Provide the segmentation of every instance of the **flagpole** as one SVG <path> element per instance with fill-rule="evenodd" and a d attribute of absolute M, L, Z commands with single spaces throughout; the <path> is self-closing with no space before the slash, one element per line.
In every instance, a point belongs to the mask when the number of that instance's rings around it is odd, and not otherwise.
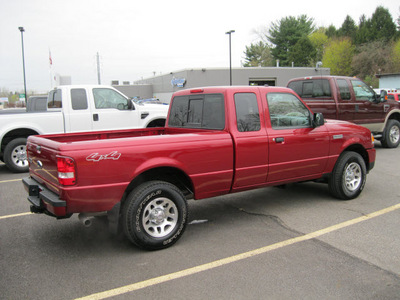
<path fill-rule="evenodd" d="M 53 89 L 52 68 L 52 60 L 50 48 L 49 49 L 49 71 L 50 81 L 50 85 L 51 89 Z"/>

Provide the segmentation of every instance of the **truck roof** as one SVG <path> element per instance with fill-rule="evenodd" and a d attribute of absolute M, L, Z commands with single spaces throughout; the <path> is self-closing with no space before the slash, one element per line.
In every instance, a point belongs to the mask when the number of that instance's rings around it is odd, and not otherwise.
<path fill-rule="evenodd" d="M 320 76 L 316 75 L 318 76 L 313 76 L 299 77 L 293 78 L 289 80 L 289 82 L 293 81 L 302 80 L 321 79 L 328 79 L 332 78 L 341 79 L 360 79 L 356 77 L 345 76 L 329 75 L 322 75 Z"/>
<path fill-rule="evenodd" d="M 223 93 L 226 91 L 245 92 L 254 91 L 277 92 L 288 92 L 292 93 L 293 91 L 290 89 L 285 87 L 265 86 L 213 86 L 209 87 L 199 87 L 182 90 L 175 92 L 174 95 L 200 94 L 201 93 Z"/>

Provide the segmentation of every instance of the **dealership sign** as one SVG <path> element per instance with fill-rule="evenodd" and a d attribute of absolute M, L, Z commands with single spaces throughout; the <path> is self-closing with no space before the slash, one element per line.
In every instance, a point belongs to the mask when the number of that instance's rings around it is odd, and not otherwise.
<path fill-rule="evenodd" d="M 177 78 L 173 77 L 171 81 L 171 85 L 174 86 L 180 87 L 184 87 L 185 82 L 186 84 L 186 79 L 184 78 Z"/>

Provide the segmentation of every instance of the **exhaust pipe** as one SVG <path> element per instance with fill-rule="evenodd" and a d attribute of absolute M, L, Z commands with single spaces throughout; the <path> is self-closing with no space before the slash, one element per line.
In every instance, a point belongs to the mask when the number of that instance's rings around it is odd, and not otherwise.
<path fill-rule="evenodd" d="M 107 215 L 107 212 L 101 212 L 97 213 L 80 213 L 78 216 L 78 218 L 82 223 L 85 227 L 90 227 L 92 224 L 92 220 L 93 222 L 94 217 L 105 216 Z"/>
<path fill-rule="evenodd" d="M 85 227 L 89 227 L 93 224 L 92 223 L 93 216 L 89 216 L 85 214 L 82 213 L 78 215 L 79 220 L 80 220 Z"/>

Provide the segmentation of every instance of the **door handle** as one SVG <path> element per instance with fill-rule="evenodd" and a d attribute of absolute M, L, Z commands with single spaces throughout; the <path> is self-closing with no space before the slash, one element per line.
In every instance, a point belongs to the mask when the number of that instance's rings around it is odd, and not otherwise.
<path fill-rule="evenodd" d="M 282 137 L 277 137 L 279 138 L 274 138 L 274 141 L 277 143 L 283 143 L 284 142 L 284 138 Z"/>
<path fill-rule="evenodd" d="M 93 121 L 99 121 L 99 115 L 97 114 L 93 114 Z"/>

